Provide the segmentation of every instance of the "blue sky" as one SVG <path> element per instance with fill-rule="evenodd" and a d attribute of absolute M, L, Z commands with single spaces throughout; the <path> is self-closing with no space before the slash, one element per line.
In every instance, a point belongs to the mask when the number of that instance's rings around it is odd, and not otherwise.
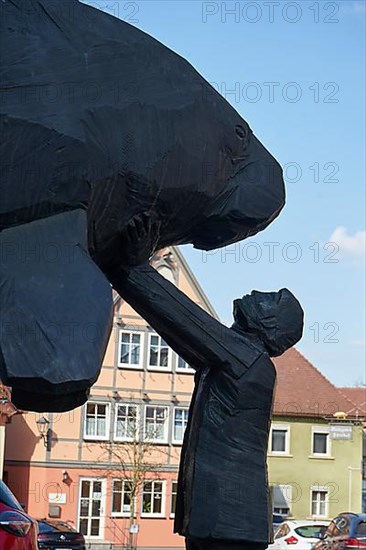
<path fill-rule="evenodd" d="M 248 122 L 255 133 L 284 167 L 287 186 L 287 205 L 277 220 L 262 233 L 243 243 L 209 254 L 194 250 L 190 245 L 182 249 L 192 269 L 221 318 L 228 324 L 231 320 L 232 300 L 252 290 L 275 290 L 286 286 L 298 296 L 306 313 L 304 337 L 297 347 L 336 385 L 351 385 L 366 381 L 365 362 L 365 266 L 364 262 L 365 236 L 365 33 L 366 1 L 239 2 L 163 1 L 150 0 L 131 2 L 119 1 L 89 0 L 85 2 L 124 19 L 150 34 L 189 60 L 202 75 L 217 88 Z"/>

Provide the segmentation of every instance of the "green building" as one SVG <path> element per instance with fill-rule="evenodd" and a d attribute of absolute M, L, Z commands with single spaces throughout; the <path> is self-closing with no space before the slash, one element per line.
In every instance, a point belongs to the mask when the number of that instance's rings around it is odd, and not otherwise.
<path fill-rule="evenodd" d="M 355 413 L 355 405 L 345 393 L 333 385 L 308 361 L 296 349 L 291 349 L 275 361 L 277 372 L 277 383 L 273 417 L 268 450 L 268 471 L 273 501 L 274 511 L 298 519 L 331 519 L 340 512 L 347 511 L 362 512 L 362 483 L 363 427 L 365 418 Z"/>

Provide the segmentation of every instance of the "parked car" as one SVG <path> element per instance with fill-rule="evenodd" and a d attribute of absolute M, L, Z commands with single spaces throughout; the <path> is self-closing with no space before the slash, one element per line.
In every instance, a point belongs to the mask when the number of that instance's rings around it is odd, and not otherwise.
<path fill-rule="evenodd" d="M 314 550 L 351 550 L 363 548 L 366 548 L 366 514 L 345 513 L 341 513 L 331 521 L 325 533 L 323 540 L 319 541 L 314 548 Z"/>
<path fill-rule="evenodd" d="M 323 535 L 327 528 L 329 522 L 306 520 L 286 520 L 278 528 L 274 536 L 274 543 L 269 546 L 269 550 L 283 550 L 288 549 L 293 546 L 295 550 L 311 550 Z"/>
<path fill-rule="evenodd" d="M 40 519 L 42 520 L 37 520 L 39 529 L 38 540 L 39 550 L 85 550 L 85 541 L 84 536 L 68 524 L 62 521 L 47 519 Z"/>
<path fill-rule="evenodd" d="M 1 550 L 37 550 L 37 523 L 27 515 L 15 497 L 2 480 L 0 480 L 0 546 Z"/>

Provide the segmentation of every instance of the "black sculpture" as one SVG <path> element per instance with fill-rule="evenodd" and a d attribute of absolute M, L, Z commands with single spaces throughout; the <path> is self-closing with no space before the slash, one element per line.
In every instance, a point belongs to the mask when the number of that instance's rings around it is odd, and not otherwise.
<path fill-rule="evenodd" d="M 243 239 L 263 229 L 278 215 L 284 204 L 284 187 L 280 166 L 252 133 L 247 123 L 185 60 L 137 28 L 75 0 L 2 0 L 1 5 L 1 131 L 0 242 L 1 250 L 0 301 L 2 320 L 0 335 L 0 376 L 4 383 L 13 386 L 13 402 L 22 409 L 57 411 L 70 409 L 86 401 L 90 386 L 97 378 L 111 326 L 112 310 L 110 286 L 102 272 L 117 254 L 118 236 L 130 221 L 143 212 L 151 212 L 162 223 L 157 247 L 189 242 L 202 249 L 211 249 Z M 31 333 L 34 339 L 22 336 Z"/>
<path fill-rule="evenodd" d="M 196 371 L 195 384 L 181 455 L 175 521 L 175 531 L 186 537 L 188 550 L 265 549 L 272 538 L 272 512 L 267 481 L 266 458 L 276 372 L 269 356 L 277 356 L 298 342 L 303 332 L 303 311 L 297 300 L 287 289 L 266 293 L 254 291 L 249 295 L 234 301 L 234 325 L 228 328 L 209 315 L 148 264 L 139 265 L 154 242 L 156 231 L 148 218 L 140 218 L 131 223 L 122 240 L 120 257 L 124 266 L 111 267 L 110 277 L 116 290 L 161 336 Z M 137 265 L 128 269 L 130 261 Z"/>

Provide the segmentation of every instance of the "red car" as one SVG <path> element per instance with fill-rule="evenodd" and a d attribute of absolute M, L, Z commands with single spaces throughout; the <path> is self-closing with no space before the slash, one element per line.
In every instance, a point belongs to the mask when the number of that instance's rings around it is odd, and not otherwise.
<path fill-rule="evenodd" d="M 37 541 L 38 528 L 36 522 L 26 514 L 17 500 L 5 484 L 0 479 L 0 546 L 1 550 L 38 550 Z"/>

